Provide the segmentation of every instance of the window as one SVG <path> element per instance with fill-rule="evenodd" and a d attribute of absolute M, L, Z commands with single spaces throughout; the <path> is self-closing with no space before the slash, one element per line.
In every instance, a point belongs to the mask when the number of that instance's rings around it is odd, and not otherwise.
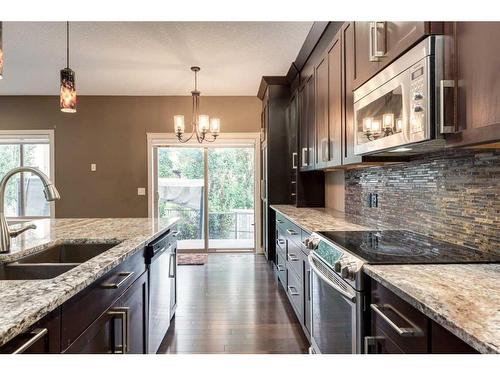
<path fill-rule="evenodd" d="M 23 166 L 29 166 L 38 168 L 53 180 L 53 131 L 2 131 L 0 134 L 0 179 L 12 168 Z M 22 173 L 14 176 L 10 179 L 7 185 L 5 195 L 4 210 L 6 217 L 49 217 L 53 216 L 53 204 L 46 201 L 43 192 L 43 185 L 40 179 L 36 176 L 30 173 Z"/>

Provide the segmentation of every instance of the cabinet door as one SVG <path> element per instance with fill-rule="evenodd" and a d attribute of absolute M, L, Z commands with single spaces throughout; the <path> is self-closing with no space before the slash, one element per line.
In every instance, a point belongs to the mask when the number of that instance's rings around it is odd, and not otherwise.
<path fill-rule="evenodd" d="M 342 68 L 341 59 L 342 55 L 340 34 L 337 34 L 328 53 L 329 74 L 328 79 L 328 106 L 329 150 L 328 166 L 336 166 L 341 165 L 342 161 L 342 74 Z"/>
<path fill-rule="evenodd" d="M 329 56 L 325 55 L 318 64 L 315 69 L 315 78 L 316 82 L 315 89 L 315 124 L 316 128 L 315 134 L 316 138 L 315 159 L 315 168 L 323 168 L 328 165 L 329 157 L 329 140 L 328 111 L 329 81 L 328 77 L 329 71 Z"/>
<path fill-rule="evenodd" d="M 118 321 L 114 323 L 120 325 L 119 329 L 115 329 L 115 334 L 114 338 L 115 342 L 121 342 L 125 347 L 126 353 L 135 354 L 143 354 L 147 353 L 148 321 L 148 282 L 147 273 L 144 273 L 120 298 L 113 306 L 110 311 L 118 311 Z M 124 323 L 120 315 L 120 311 L 126 311 L 126 320 Z"/>
<path fill-rule="evenodd" d="M 307 111 L 306 115 L 307 115 L 308 142 L 308 150 L 307 154 L 308 164 L 308 169 L 311 170 L 315 168 L 315 162 L 314 158 L 316 145 L 315 142 L 316 137 L 315 114 L 315 78 L 314 73 L 309 79 L 306 86 L 307 92 L 306 94 L 307 98 L 307 106 L 306 104 Z"/>
<path fill-rule="evenodd" d="M 147 274 L 145 271 L 140 278 L 135 281 L 113 305 L 90 325 L 68 348 L 64 353 L 73 354 L 81 353 L 88 354 L 104 354 L 147 353 L 146 349 L 147 329 L 147 310 L 148 306 L 147 293 Z"/>
<path fill-rule="evenodd" d="M 371 57 L 373 49 L 373 39 L 374 37 L 373 32 L 370 26 L 371 22 L 353 22 L 355 40 L 354 45 L 355 50 L 354 71 L 354 89 L 360 86 L 379 71 L 380 67 L 380 61 L 374 61 Z"/>
<path fill-rule="evenodd" d="M 342 65 L 343 69 L 342 76 L 343 80 L 342 89 L 342 139 L 343 143 L 342 162 L 344 165 L 356 163 L 360 163 L 363 159 L 359 156 L 354 154 L 354 109 L 353 94 L 356 69 L 355 65 L 356 59 L 355 36 L 355 22 L 350 22 L 344 24 L 341 30 L 342 60 Z"/>
<path fill-rule="evenodd" d="M 356 69 L 354 86 L 357 88 L 410 48 L 430 32 L 430 26 L 425 22 L 398 22 L 372 21 L 370 22 L 355 22 L 355 29 Z"/>
<path fill-rule="evenodd" d="M 298 155 L 298 140 L 297 136 L 299 131 L 298 124 L 299 126 L 298 101 L 298 91 L 292 95 L 292 97 L 288 109 L 288 147 L 289 151 L 288 166 L 291 170 L 290 191 L 290 200 L 292 204 L 296 204 L 297 190 L 297 173 L 299 160 Z"/>
<path fill-rule="evenodd" d="M 308 119 L 307 96 L 307 85 L 305 85 L 300 88 L 298 93 L 299 107 L 299 154 L 300 170 L 307 170 L 309 164 L 308 161 L 308 152 L 309 148 L 308 137 L 309 136 L 308 129 Z"/>
<path fill-rule="evenodd" d="M 59 308 L 50 313 L 44 318 L 31 327 L 25 332 L 20 334 L 5 344 L 0 349 L 0 354 L 10 354 L 14 353 L 21 354 L 39 354 L 60 353 L 60 310 Z"/>
<path fill-rule="evenodd" d="M 491 47 L 497 45 L 500 38 L 500 22 L 457 22 L 452 25 L 451 30 L 455 50 L 445 58 L 455 58 L 454 64 L 456 72 L 455 83 L 458 96 L 456 106 L 459 134 L 447 136 L 447 143 L 452 146 L 461 146 L 500 141 L 500 49 Z"/>

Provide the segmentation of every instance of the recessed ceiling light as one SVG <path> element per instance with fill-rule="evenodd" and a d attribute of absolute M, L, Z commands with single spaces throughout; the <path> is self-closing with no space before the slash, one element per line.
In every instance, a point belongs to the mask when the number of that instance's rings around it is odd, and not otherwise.
<path fill-rule="evenodd" d="M 403 152 L 410 151 L 413 149 L 411 148 L 405 147 L 401 147 L 390 151 L 388 152 Z"/>

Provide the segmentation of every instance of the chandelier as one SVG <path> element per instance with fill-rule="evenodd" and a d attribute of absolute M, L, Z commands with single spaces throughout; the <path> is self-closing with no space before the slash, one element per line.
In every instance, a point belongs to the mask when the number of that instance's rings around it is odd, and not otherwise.
<path fill-rule="evenodd" d="M 174 130 L 177 137 L 181 143 L 185 143 L 192 139 L 195 135 L 198 143 L 202 143 L 203 141 L 214 142 L 219 134 L 220 130 L 220 119 L 212 117 L 211 119 L 208 115 L 200 114 L 199 113 L 200 92 L 197 88 L 197 74 L 200 70 L 200 67 L 194 66 L 190 68 L 194 73 L 194 82 L 195 86 L 193 91 L 191 91 L 192 97 L 192 130 L 190 135 L 186 138 L 183 137 L 185 130 L 184 115 L 174 115 Z"/>

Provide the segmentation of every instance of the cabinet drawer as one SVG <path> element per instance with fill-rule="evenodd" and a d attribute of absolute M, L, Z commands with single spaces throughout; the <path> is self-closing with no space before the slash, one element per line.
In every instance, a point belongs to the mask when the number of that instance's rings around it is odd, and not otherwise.
<path fill-rule="evenodd" d="M 277 252 L 281 252 L 282 257 L 286 257 L 287 240 L 286 239 L 285 233 L 283 228 L 277 225 L 276 230 L 276 248 Z"/>
<path fill-rule="evenodd" d="M 303 284 L 301 280 L 297 276 L 295 272 L 291 269 L 287 269 L 286 273 L 287 277 L 287 294 L 292 305 L 294 309 L 298 319 L 301 323 L 303 320 Z"/>
<path fill-rule="evenodd" d="M 296 244 L 294 241 L 288 241 L 287 248 L 286 257 L 286 261 L 287 269 L 292 269 L 297 275 L 300 280 L 304 279 L 303 278 L 303 267 L 302 262 L 305 257 L 301 249 L 301 245 Z"/>
<path fill-rule="evenodd" d="M 278 252 L 277 257 L 277 264 L 278 278 L 282 285 L 285 290 L 287 289 L 286 270 L 286 265 L 284 256 Z"/>
<path fill-rule="evenodd" d="M 144 257 L 144 251 L 139 251 L 106 274 L 72 298 L 62 306 L 61 339 L 62 350 L 64 350 L 96 319 L 138 278 L 146 271 L 146 267 Z"/>
<path fill-rule="evenodd" d="M 372 286 L 370 312 L 372 331 L 375 335 L 382 330 L 404 353 L 428 353 L 428 321 L 425 315 L 424 315 L 383 286 L 372 280 Z"/>

